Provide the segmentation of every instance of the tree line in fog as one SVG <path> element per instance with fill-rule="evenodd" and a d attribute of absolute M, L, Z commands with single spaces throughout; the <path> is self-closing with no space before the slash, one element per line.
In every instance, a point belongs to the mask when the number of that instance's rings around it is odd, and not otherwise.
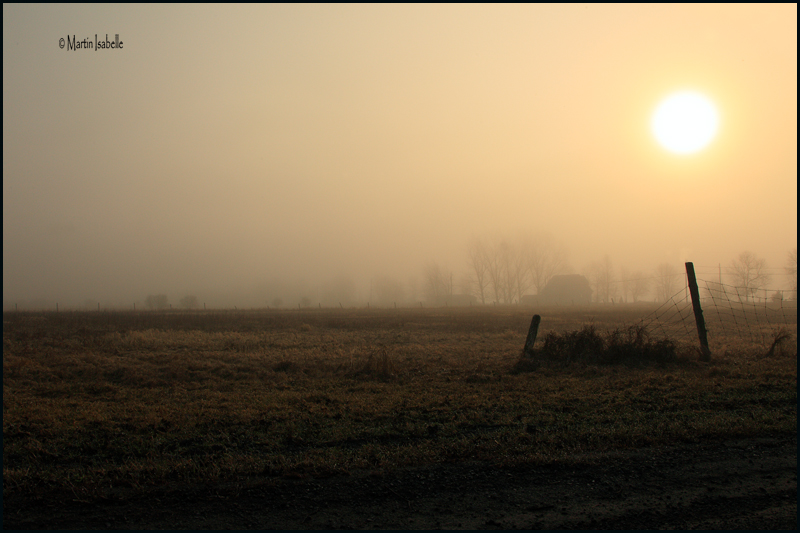
<path fill-rule="evenodd" d="M 523 296 L 539 294 L 555 275 L 573 273 L 568 261 L 567 249 L 547 236 L 526 236 L 515 239 L 494 236 L 472 238 L 465 247 L 461 269 L 457 272 L 434 261 L 427 262 L 418 273 L 403 280 L 389 275 L 374 276 L 360 291 L 352 276 L 343 274 L 314 285 L 298 283 L 288 284 L 275 280 L 243 296 L 215 295 L 208 308 L 235 307 L 231 305 L 220 305 L 219 301 L 236 301 L 242 307 L 268 308 L 349 307 L 371 305 L 379 307 L 452 304 L 465 306 L 466 302 L 482 305 L 519 303 Z M 685 288 L 685 272 L 682 264 L 663 262 L 651 270 L 634 270 L 615 265 L 609 255 L 584 266 L 580 271 L 591 287 L 593 302 L 613 302 L 666 301 Z M 782 268 L 770 268 L 765 259 L 750 251 L 742 252 L 714 274 L 704 273 L 707 297 L 730 297 L 731 285 L 738 299 L 767 298 L 774 300 L 797 300 L 797 247 L 789 252 Z M 126 309 L 149 310 L 170 309 L 174 307 L 167 294 L 154 293 L 128 305 L 105 303 L 89 298 L 81 304 L 62 305 L 60 309 Z M 6 310 L 55 309 L 57 301 L 38 300 L 3 303 Z M 196 309 L 205 307 L 205 300 L 192 293 L 184 293 L 175 299 L 174 308 Z"/>

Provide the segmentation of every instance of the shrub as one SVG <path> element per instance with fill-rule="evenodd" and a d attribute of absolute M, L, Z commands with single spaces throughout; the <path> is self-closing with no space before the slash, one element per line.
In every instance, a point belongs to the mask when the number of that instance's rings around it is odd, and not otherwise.
<path fill-rule="evenodd" d="M 602 336 L 591 324 L 579 330 L 562 333 L 550 332 L 545 336 L 542 347 L 534 350 L 532 356 L 522 356 L 512 369 L 513 373 L 527 372 L 535 370 L 540 362 L 546 361 L 564 363 L 578 362 L 592 364 L 630 364 L 653 363 L 663 364 L 673 362 L 677 359 L 676 345 L 668 339 L 650 340 L 645 327 L 636 325 L 625 329 L 618 328 Z"/>

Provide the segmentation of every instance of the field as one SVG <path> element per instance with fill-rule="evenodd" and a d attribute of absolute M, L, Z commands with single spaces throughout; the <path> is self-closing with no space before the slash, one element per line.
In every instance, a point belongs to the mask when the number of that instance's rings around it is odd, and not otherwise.
<path fill-rule="evenodd" d="M 169 499 L 168 494 L 215 494 L 222 499 L 282 483 L 333 483 L 368 476 L 401 479 L 414 469 L 464 468 L 476 464 L 495 471 L 585 464 L 591 457 L 750 439 L 797 439 L 796 324 L 788 326 L 792 337 L 767 356 L 768 347 L 739 343 L 734 339 L 712 339 L 712 362 L 702 363 L 693 344 L 677 344 L 675 359 L 661 362 L 631 361 L 619 364 L 549 361 L 518 365 L 532 311 L 513 307 L 505 308 L 264 311 L 3 313 L 3 454 L 4 527 L 90 527 L 90 522 L 52 522 L 52 517 L 81 505 L 119 505 Z M 550 332 L 573 332 L 590 323 L 600 333 L 632 325 L 650 309 L 618 307 L 541 310 L 540 342 Z M 161 522 L 138 521 L 132 527 L 158 526 Z"/>

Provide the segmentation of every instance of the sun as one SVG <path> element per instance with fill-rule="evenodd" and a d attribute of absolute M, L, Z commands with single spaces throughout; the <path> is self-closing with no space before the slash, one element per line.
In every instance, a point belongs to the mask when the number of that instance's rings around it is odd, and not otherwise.
<path fill-rule="evenodd" d="M 671 95 L 660 103 L 653 114 L 651 125 L 653 133 L 661 146 L 674 153 L 684 155 L 692 154 L 706 147 L 713 139 L 717 132 L 719 121 L 717 110 L 711 100 L 699 93 L 691 91 L 682 91 Z"/>

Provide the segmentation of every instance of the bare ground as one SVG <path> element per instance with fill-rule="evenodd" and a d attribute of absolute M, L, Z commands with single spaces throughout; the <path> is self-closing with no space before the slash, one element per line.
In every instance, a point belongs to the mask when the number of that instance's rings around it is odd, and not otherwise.
<path fill-rule="evenodd" d="M 368 471 L 320 479 L 311 478 L 291 479 L 267 477 L 202 489 L 170 487 L 133 499 L 120 492 L 118 497 L 94 503 L 79 502 L 69 495 L 45 494 L 35 500 L 17 497 L 4 499 L 3 529 L 423 529 L 797 529 L 797 436 L 717 441 L 572 457 L 562 463 L 503 469 L 480 463 L 435 465 L 391 471 Z"/>

